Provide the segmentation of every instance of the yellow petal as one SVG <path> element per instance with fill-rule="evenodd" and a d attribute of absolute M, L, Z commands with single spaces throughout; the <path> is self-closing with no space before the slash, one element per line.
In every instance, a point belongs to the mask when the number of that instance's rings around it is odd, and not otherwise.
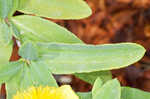
<path fill-rule="evenodd" d="M 79 97 L 77 96 L 69 85 L 64 85 L 58 88 L 52 87 L 47 87 L 49 86 L 45 87 L 40 87 L 42 86 L 35 88 L 37 87 L 32 87 L 27 90 L 28 91 L 21 92 L 17 92 L 17 94 L 12 98 L 15 99 L 79 99 Z"/>

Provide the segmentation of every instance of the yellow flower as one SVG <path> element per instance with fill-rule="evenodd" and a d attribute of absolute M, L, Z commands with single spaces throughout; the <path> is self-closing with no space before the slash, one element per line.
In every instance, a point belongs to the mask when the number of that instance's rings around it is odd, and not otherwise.
<path fill-rule="evenodd" d="M 47 87 L 49 86 L 45 87 L 40 87 L 42 86 L 35 88 L 37 87 L 32 87 L 27 90 L 23 92 L 17 92 L 17 94 L 12 98 L 15 99 L 79 99 L 78 96 L 77 96 L 69 85 L 64 85 L 58 88 L 52 87 Z"/>

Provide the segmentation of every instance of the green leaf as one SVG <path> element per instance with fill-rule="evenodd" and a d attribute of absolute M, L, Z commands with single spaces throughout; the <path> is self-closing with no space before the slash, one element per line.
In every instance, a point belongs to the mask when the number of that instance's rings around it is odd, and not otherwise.
<path fill-rule="evenodd" d="M 28 66 L 30 65 L 24 64 L 24 68 L 22 73 L 21 73 L 19 78 L 20 80 L 18 87 L 18 89 L 16 90 L 21 91 L 26 90 L 28 88 L 32 86 L 34 86 L 32 78 L 32 75 L 30 71 L 31 70 Z M 37 66 L 37 68 L 38 68 L 38 67 Z"/>
<path fill-rule="evenodd" d="M 92 99 L 92 95 L 91 92 L 84 93 L 78 92 L 77 94 L 79 97 L 79 99 Z"/>
<path fill-rule="evenodd" d="M 82 0 L 53 0 L 26 0 L 26 3 L 25 0 L 21 0 L 21 6 L 19 10 L 20 11 L 24 13 L 30 14 L 34 14 L 38 16 L 49 17 L 49 18 L 58 19 L 79 19 L 87 17 L 90 15 L 91 15 L 92 12 L 88 5 Z"/>
<path fill-rule="evenodd" d="M 6 64 L 1 68 L 0 69 L 0 84 L 1 84 L 11 79 L 22 67 L 22 63 L 20 62 L 11 62 Z"/>
<path fill-rule="evenodd" d="M 92 94 L 93 98 L 91 99 L 120 99 L 121 95 L 121 89 L 120 84 L 117 79 L 113 79 L 115 80 L 111 80 L 107 82 L 98 90 L 97 91 L 95 94 Z"/>
<path fill-rule="evenodd" d="M 66 29 L 54 23 L 44 19 L 34 16 L 20 15 L 22 16 L 13 17 L 12 20 L 16 26 L 17 26 L 19 30 L 20 29 L 21 34 L 21 38 L 23 41 L 23 42 L 27 40 L 30 40 L 36 42 L 56 42 L 73 43 L 77 43 L 77 42 L 81 43 L 82 41 L 77 38 L 74 34 L 70 32 Z"/>
<path fill-rule="evenodd" d="M 20 64 L 16 64 L 16 67 L 22 67 L 15 73 L 16 74 L 12 76 L 11 79 L 9 79 L 6 83 L 7 97 L 7 99 L 12 99 L 12 97 L 15 93 L 16 95 L 16 92 L 20 90 L 20 83 L 22 80 L 24 73 L 23 74 L 24 70 L 24 62 L 20 61 Z M 30 82 L 29 80 L 28 82 Z"/>
<path fill-rule="evenodd" d="M 19 87 L 21 91 L 25 90 L 25 89 L 30 87 L 33 86 L 51 86 L 56 87 L 58 86 L 55 80 L 50 72 L 49 71 L 47 66 L 46 68 L 46 65 L 40 62 L 31 62 L 31 63 L 30 65 L 26 65 L 25 63 L 24 71 L 22 75 L 22 77 L 20 83 L 20 87 Z"/>
<path fill-rule="evenodd" d="M 13 22 L 10 22 L 11 27 L 13 32 L 13 36 L 17 39 L 19 40 L 20 38 L 20 33 L 19 29 L 15 26 Z"/>
<path fill-rule="evenodd" d="M 30 87 L 35 86 L 35 87 L 38 86 L 51 86 L 56 87 L 58 86 L 54 78 L 51 73 L 51 71 L 50 73 L 47 66 L 46 68 L 46 65 L 40 62 L 31 62 L 31 64 L 27 64 L 23 62 L 22 61 L 23 68 L 21 68 L 19 72 L 12 77 L 11 78 L 11 79 L 6 82 L 6 86 L 8 94 L 8 99 L 12 99 L 12 96 L 18 91 L 23 91 Z M 20 64 L 16 65 L 18 64 L 15 65 L 17 66 Z"/>
<path fill-rule="evenodd" d="M 11 55 L 12 49 L 12 45 L 2 45 L 4 44 L 0 42 L 0 70 L 4 65 L 5 67 L 6 62 L 7 64 L 9 60 Z"/>
<path fill-rule="evenodd" d="M 92 95 L 95 96 L 93 95 L 97 94 L 97 91 L 98 93 L 103 84 L 103 82 L 100 77 L 98 77 L 95 82 L 92 89 Z"/>
<path fill-rule="evenodd" d="M 58 86 L 55 79 L 54 78 L 51 73 L 48 69 L 48 68 L 45 63 L 44 65 L 42 62 L 32 62 L 30 66 L 30 70 L 31 74 L 30 76 L 31 76 L 33 80 L 33 84 L 36 86 L 41 86 L 39 85 L 47 86 L 47 85 L 51 86 L 58 87 Z"/>
<path fill-rule="evenodd" d="M 19 1 L 17 0 L 0 0 L 0 18 L 4 19 L 5 18 L 9 16 L 12 16 L 14 12 L 15 12 L 18 7 Z"/>
<path fill-rule="evenodd" d="M 16 79 L 18 78 L 14 79 L 14 80 L 7 83 L 6 85 L 7 95 L 7 99 L 12 99 L 13 95 L 15 95 L 19 88 L 17 87 L 19 87 L 17 82 L 14 81 L 19 79 Z"/>
<path fill-rule="evenodd" d="M 0 18 L 6 18 L 8 15 L 11 9 L 12 5 L 12 0 L 0 0 Z"/>
<path fill-rule="evenodd" d="M 20 2 L 21 1 L 23 0 L 10 0 L 12 1 L 12 5 L 11 12 L 10 10 L 9 16 L 13 16 L 13 15 L 17 10 L 19 6 Z"/>
<path fill-rule="evenodd" d="M 141 90 L 133 88 L 126 87 L 122 87 L 122 92 L 121 90 L 122 95 L 121 93 L 121 99 L 149 99 L 150 97 L 150 93 L 149 92 L 145 92 Z"/>
<path fill-rule="evenodd" d="M 112 79 L 112 76 L 110 71 L 97 71 L 97 72 L 83 73 L 78 73 L 74 74 L 75 76 L 93 85 L 95 81 L 97 78 L 98 77 L 102 78 L 100 79 L 105 83 L 107 81 Z"/>
<path fill-rule="evenodd" d="M 6 43 L 6 44 L 10 43 L 10 42 L 12 39 L 12 28 L 5 23 L 4 20 L 0 22 L 0 42 L 2 43 Z"/>
<path fill-rule="evenodd" d="M 126 43 L 116 44 L 112 44 L 96 45 L 98 46 L 93 45 L 75 44 L 69 44 L 49 43 L 40 43 L 36 46 L 39 46 L 39 51 L 40 59 L 47 64 L 52 72 L 52 73 L 59 74 L 65 74 L 78 73 L 89 72 L 109 70 L 116 69 L 120 68 L 125 67 L 136 62 L 142 58 L 145 52 L 145 49 L 141 46 L 137 44 L 133 43 Z"/>
<path fill-rule="evenodd" d="M 34 60 L 38 59 L 38 52 L 36 46 L 35 44 L 34 46 L 34 44 L 30 42 L 27 42 L 23 44 L 19 50 L 19 55 L 23 58 L 27 60 Z"/>

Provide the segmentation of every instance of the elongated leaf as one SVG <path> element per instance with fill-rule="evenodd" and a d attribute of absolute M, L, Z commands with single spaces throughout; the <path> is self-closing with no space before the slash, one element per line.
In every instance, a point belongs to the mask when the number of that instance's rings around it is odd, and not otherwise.
<path fill-rule="evenodd" d="M 76 73 L 75 76 L 78 77 L 83 80 L 93 85 L 95 81 L 97 78 L 98 77 L 100 77 L 103 82 L 105 83 L 107 81 L 112 79 L 112 76 L 110 71 L 97 71 L 97 72 L 83 73 Z"/>
<path fill-rule="evenodd" d="M 86 3 L 82 0 L 53 0 L 26 0 L 26 3 L 25 0 L 21 0 L 21 6 L 19 10 L 19 11 L 29 14 L 34 14 L 38 16 L 49 17 L 49 18 L 58 19 L 79 19 L 87 17 L 92 14 L 90 13 L 92 12 L 91 10 Z"/>
<path fill-rule="evenodd" d="M 90 92 L 84 93 L 78 92 L 77 94 L 79 97 L 79 99 L 92 99 L 92 93 Z"/>
<path fill-rule="evenodd" d="M 44 24 L 42 26 L 38 27 L 39 25 L 39 23 L 41 24 L 41 22 L 43 23 L 42 21 L 43 19 L 35 17 L 29 16 L 18 16 L 20 17 L 16 17 L 12 20 L 14 20 L 15 23 L 16 21 L 16 25 L 22 29 L 23 30 L 21 30 L 23 34 L 22 33 L 22 38 L 26 38 L 26 37 L 31 40 L 40 41 L 53 42 L 74 43 L 82 43 L 82 41 L 77 38 L 69 32 L 68 31 L 64 29 L 64 32 L 63 30 L 62 32 L 63 28 L 61 29 L 59 26 L 59 31 L 57 32 L 56 33 L 56 29 L 58 29 L 53 26 L 47 24 L 51 24 L 50 22 L 44 20 Z M 75 74 L 80 78 L 84 80 L 88 78 L 89 79 L 85 81 L 89 81 L 89 83 L 93 84 L 95 80 L 99 74 L 102 76 L 104 76 L 104 80 L 108 78 L 109 80 L 111 75 L 112 74 L 108 74 L 103 72 L 101 73 L 97 73 L 87 74 L 89 75 L 85 74 Z M 42 34 L 45 33 L 45 30 L 44 28 L 42 31 L 38 30 L 40 29 L 44 26 L 45 27 L 43 28 L 48 27 L 46 30 L 46 31 L 51 32 L 47 35 L 48 34 Z M 28 22 L 29 19 L 30 21 L 31 22 L 33 19 L 36 20 L 35 24 L 32 22 L 32 24 Z M 54 29 L 48 29 L 51 28 L 54 27 Z M 85 76 L 83 75 L 86 75 L 86 78 L 84 79 Z M 42 20 L 39 22 L 40 21 L 39 20 L 38 19 Z M 55 23 L 51 23 L 53 24 Z M 58 28 L 58 25 L 57 26 Z M 35 28 L 32 28 L 33 27 Z M 40 34 L 37 34 L 38 33 Z M 79 76 L 80 75 L 82 76 Z M 89 76 L 91 77 L 88 77 Z"/>
<path fill-rule="evenodd" d="M 0 0 L 0 18 L 4 19 L 5 18 L 9 16 L 13 15 L 13 14 L 16 10 L 17 9 L 19 4 L 19 0 Z"/>
<path fill-rule="evenodd" d="M 56 24 L 47 20 L 37 17 L 33 16 L 21 15 L 23 16 L 20 16 L 12 18 L 12 20 L 16 26 L 17 26 L 19 30 L 20 29 L 21 34 L 21 38 L 23 41 L 28 40 L 34 41 L 37 42 L 56 42 L 73 43 L 82 42 L 82 41 L 78 39 L 75 35 L 64 28 L 59 26 L 59 25 Z"/>
<path fill-rule="evenodd" d="M 42 59 L 44 63 L 45 61 L 53 73 L 58 74 L 80 73 L 86 72 L 90 72 L 104 70 L 110 70 L 125 67 L 136 62 L 142 58 L 145 52 L 145 49 L 141 46 L 137 44 L 132 43 L 112 44 L 99 45 L 97 46 L 92 45 L 74 44 L 65 44 L 47 43 L 40 43 L 39 45 L 38 43 L 40 53 L 41 61 Z"/>
<path fill-rule="evenodd" d="M 92 94 L 93 98 L 92 96 L 92 99 L 120 99 L 121 95 L 121 88 L 119 83 L 117 79 L 115 79 L 110 81 L 109 81 L 104 84 L 95 94 Z"/>
<path fill-rule="evenodd" d="M 122 92 L 121 90 L 122 95 L 121 93 L 121 99 L 149 99 L 150 97 L 150 93 L 149 92 L 145 92 L 138 89 L 126 87 L 122 87 Z"/>
<path fill-rule="evenodd" d="M 29 42 L 25 42 L 27 43 L 23 44 L 19 50 L 19 55 L 23 58 L 29 60 L 36 60 L 38 57 L 38 53 L 36 47 L 33 43 Z"/>
<path fill-rule="evenodd" d="M 33 40 L 31 41 L 52 42 L 71 43 L 82 43 L 82 41 L 80 40 L 70 32 L 63 28 L 55 24 L 50 22 L 37 17 L 29 16 L 21 16 L 13 18 L 14 23 L 16 23 L 16 24 L 21 31 L 22 35 L 22 37 L 21 38 L 25 40 L 28 39 Z M 98 77 L 94 77 L 96 78 L 92 80 L 87 80 L 94 83 L 95 79 Z M 79 78 L 81 77 L 81 79 L 83 78 L 82 73 L 81 76 L 79 76 L 80 74 L 77 74 Z M 92 77 L 89 74 L 90 78 Z M 88 76 L 85 77 L 89 78 Z M 30 23 L 31 22 L 33 23 Z"/>

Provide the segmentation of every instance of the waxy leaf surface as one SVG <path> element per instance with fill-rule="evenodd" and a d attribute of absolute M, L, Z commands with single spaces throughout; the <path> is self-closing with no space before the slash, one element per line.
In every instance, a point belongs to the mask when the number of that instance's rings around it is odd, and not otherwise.
<path fill-rule="evenodd" d="M 83 80 L 91 84 L 92 86 L 97 78 L 98 77 L 100 77 L 103 82 L 105 82 L 112 79 L 112 75 L 110 71 L 98 71 L 96 72 L 83 73 L 79 73 L 73 74 L 77 77 L 78 77 Z"/>
<path fill-rule="evenodd" d="M 98 93 L 100 89 L 101 90 L 100 88 L 102 87 L 104 83 L 99 76 L 95 81 L 92 89 L 92 94 L 93 96 L 97 94 L 97 91 Z"/>
<path fill-rule="evenodd" d="M 91 92 L 83 93 L 82 92 L 78 92 L 77 94 L 79 97 L 79 99 L 92 99 L 92 96 Z"/>
<path fill-rule="evenodd" d="M 150 97 L 150 93 L 148 92 L 143 91 L 138 89 L 127 87 L 122 87 L 121 91 L 122 89 L 121 93 L 122 91 L 121 95 L 121 99 L 149 99 Z"/>
<path fill-rule="evenodd" d="M 21 65 L 24 65 L 20 62 L 11 62 L 6 64 L 1 68 L 0 69 L 0 84 L 4 83 L 11 79 L 11 77 L 15 76 L 15 75 L 23 66 Z"/>
<path fill-rule="evenodd" d="M 32 43 L 31 42 L 27 42 L 25 43 L 20 47 L 19 51 L 19 55 L 23 58 L 27 60 L 28 60 L 32 61 L 30 60 L 36 60 L 38 58 L 38 54 L 36 46 Z"/>
<path fill-rule="evenodd" d="M 4 19 L 5 18 L 13 15 L 13 14 L 17 9 L 19 4 L 19 0 L 0 0 L 0 18 Z"/>
<path fill-rule="evenodd" d="M 32 62 L 29 64 L 27 64 L 23 61 L 18 62 L 20 63 L 15 62 L 17 63 L 10 63 L 8 64 L 10 65 L 6 66 L 8 71 L 6 71 L 6 69 L 1 73 L 0 74 L 0 78 L 2 75 L 2 77 L 6 75 L 7 76 L 10 78 L 5 80 L 6 84 L 8 96 L 8 99 L 12 99 L 12 96 L 18 91 L 23 91 L 28 88 L 34 86 L 51 86 L 56 87 L 58 86 L 54 78 L 51 73 L 48 69 L 48 67 L 46 67 L 46 65 L 40 62 Z M 14 74 L 16 75 L 13 75 Z"/>
<path fill-rule="evenodd" d="M 121 87 L 118 80 L 116 79 L 112 80 L 111 80 L 107 82 L 98 90 L 97 91 L 96 93 L 92 94 L 92 99 L 120 99 L 121 95 Z"/>
<path fill-rule="evenodd" d="M 73 44 L 47 43 L 40 43 L 36 45 L 39 46 L 39 56 L 41 60 L 47 64 L 52 72 L 56 74 L 61 74 L 80 73 L 87 72 L 100 71 L 116 69 L 120 68 L 125 67 L 132 64 L 136 62 L 142 58 L 145 52 L 145 49 L 141 46 L 137 44 L 133 43 L 128 43 L 114 44 L 96 45 L 98 46 L 92 45 L 77 44 Z"/>
<path fill-rule="evenodd" d="M 22 16 L 13 17 L 12 20 L 17 27 L 19 30 L 20 28 L 21 36 L 22 41 L 30 40 L 36 42 L 57 42 L 70 43 L 74 43 L 81 42 L 79 43 L 83 42 L 77 38 L 74 34 L 70 32 L 66 29 L 50 21 L 43 19 L 39 17 L 34 16 L 20 15 Z"/>
<path fill-rule="evenodd" d="M 2 44 L 0 41 L 0 68 L 4 66 L 4 64 L 8 63 L 12 52 L 12 46 L 11 45 L 7 45 L 7 46 Z"/>
<path fill-rule="evenodd" d="M 62 1 L 58 0 L 28 0 L 24 1 L 26 0 L 21 0 L 21 5 L 19 11 L 20 11 L 27 14 L 34 14 L 38 16 L 40 16 L 56 19 L 79 19 L 87 17 L 90 15 L 91 15 L 92 12 L 88 5 L 84 2 L 86 1 L 80 0 L 60 0 Z"/>
<path fill-rule="evenodd" d="M 0 42 L 4 44 L 5 45 L 9 44 L 12 40 L 12 36 L 13 32 L 12 34 L 12 29 L 9 25 L 8 27 L 8 23 L 7 25 L 6 23 L 3 19 L 0 23 Z"/>

